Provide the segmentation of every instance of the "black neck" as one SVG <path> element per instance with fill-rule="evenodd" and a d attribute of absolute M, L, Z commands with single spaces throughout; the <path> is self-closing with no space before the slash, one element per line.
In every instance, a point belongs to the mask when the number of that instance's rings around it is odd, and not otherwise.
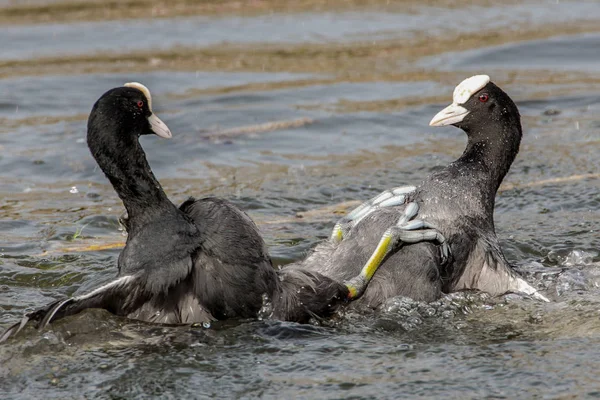
<path fill-rule="evenodd" d="M 505 123 L 495 127 L 489 125 L 484 128 L 482 132 L 467 132 L 468 136 L 468 143 L 464 152 L 457 162 L 464 164 L 468 164 L 477 169 L 481 168 L 486 170 L 489 177 L 489 187 L 495 194 L 511 166 L 518 152 L 522 134 L 521 130 L 520 123 L 514 124 Z M 490 138 L 490 135 L 498 135 L 498 137 Z"/>
<path fill-rule="evenodd" d="M 158 181 L 155 177 L 148 163 L 144 152 L 138 140 L 138 136 L 119 132 L 114 138 L 118 140 L 96 146 L 97 143 L 89 143 L 92 153 L 98 164 L 110 181 L 116 192 L 123 202 L 128 214 L 130 227 L 140 226 L 154 215 L 175 207 L 167 197 Z"/>

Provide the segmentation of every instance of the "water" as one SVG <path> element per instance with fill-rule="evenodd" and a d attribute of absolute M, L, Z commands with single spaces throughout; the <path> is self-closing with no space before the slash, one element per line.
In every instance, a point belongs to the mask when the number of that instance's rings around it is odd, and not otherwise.
<path fill-rule="evenodd" d="M 172 141 L 151 137 L 141 139 L 155 173 L 175 203 L 189 196 L 217 195 L 234 201 L 258 222 L 277 265 L 297 260 L 329 233 L 340 211 L 389 187 L 416 183 L 463 152 L 465 137 L 457 128 L 428 128 L 430 118 L 450 101 L 452 88 L 469 74 L 487 73 L 515 99 L 522 113 L 525 134 L 519 155 L 497 197 L 496 228 L 508 259 L 553 301 L 545 305 L 510 294 L 496 299 L 479 293 L 457 293 L 429 305 L 393 298 L 380 310 L 346 312 L 331 321 L 302 325 L 264 320 L 213 323 L 210 327 L 161 327 L 127 321 L 96 309 L 58 322 L 43 334 L 32 329 L 0 348 L 0 384 L 4 398 L 158 397 L 165 398 L 366 398 L 599 397 L 600 301 L 600 100 L 598 3 L 531 1 L 520 4 L 472 6 L 458 2 L 433 8 L 409 2 L 404 10 L 375 1 L 361 8 L 334 3 L 319 12 L 316 4 L 285 13 L 269 11 L 269 3 L 256 14 L 226 11 L 216 16 L 192 10 L 183 18 L 115 20 L 111 13 L 64 15 L 60 22 L 43 24 L 35 7 L 8 18 L 2 7 L 16 6 L 11 2 L 0 2 L 0 40 L 4 49 L 0 64 L 0 330 L 15 322 L 24 312 L 61 296 L 85 292 L 112 278 L 123 237 L 116 221 L 123 207 L 91 157 L 85 143 L 85 122 L 91 105 L 104 91 L 130 81 L 141 81 L 152 89 L 156 112 L 174 132 Z"/>

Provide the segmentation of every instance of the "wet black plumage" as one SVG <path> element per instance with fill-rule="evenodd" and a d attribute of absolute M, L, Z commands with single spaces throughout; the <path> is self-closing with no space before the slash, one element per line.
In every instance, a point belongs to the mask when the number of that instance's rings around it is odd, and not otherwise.
<path fill-rule="evenodd" d="M 424 243 L 401 247 L 385 259 L 359 303 L 363 303 L 376 307 L 389 298 L 400 295 L 423 301 L 432 301 L 447 293 L 463 289 L 479 289 L 496 295 L 511 291 L 537 295 L 535 290 L 512 269 L 501 250 L 495 231 L 493 216 L 496 192 L 518 153 L 522 132 L 518 108 L 508 95 L 485 76 L 472 77 L 484 83 L 459 104 L 468 113 L 460 122 L 452 123 L 467 134 L 468 142 L 465 150 L 459 159 L 425 179 L 407 201 L 417 202 L 420 207 L 418 218 L 433 223 L 445 237 L 452 251 L 452 260 L 443 266 L 438 251 L 434 244 Z M 334 279 L 349 279 L 359 271 L 369 258 L 386 229 L 395 224 L 404 206 L 381 209 L 365 218 L 338 245 L 329 241 L 318 245 L 306 260 L 292 266 L 319 272 Z M 455 97 L 461 93 L 458 86 Z"/>
<path fill-rule="evenodd" d="M 348 292 L 346 286 L 318 273 L 299 270 L 277 271 L 273 268 L 266 246 L 251 218 L 228 201 L 212 197 L 197 200 L 191 198 L 177 208 L 168 198 L 152 172 L 139 141 L 141 135 L 156 133 L 170 138 L 170 130 L 151 112 L 151 97 L 145 86 L 134 85 L 109 90 L 96 102 L 89 116 L 87 142 L 92 154 L 120 197 L 127 211 L 125 222 L 128 233 L 126 244 L 118 259 L 118 274 L 115 280 L 87 294 L 57 301 L 27 315 L 22 322 L 9 328 L 0 339 L 1 342 L 19 331 L 28 320 L 35 321 L 41 328 L 58 318 L 77 313 L 86 308 L 103 308 L 117 315 L 158 323 L 195 323 L 230 318 L 255 318 L 266 300 L 271 304 L 273 318 L 304 322 L 314 316 L 326 317 L 347 300 Z"/>

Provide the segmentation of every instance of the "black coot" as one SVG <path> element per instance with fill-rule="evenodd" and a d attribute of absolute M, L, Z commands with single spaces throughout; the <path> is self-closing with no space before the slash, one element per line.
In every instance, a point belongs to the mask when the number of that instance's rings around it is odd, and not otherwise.
<path fill-rule="evenodd" d="M 264 242 L 252 220 L 228 201 L 212 197 L 196 200 L 191 198 L 177 208 L 168 198 L 151 170 L 139 141 L 139 136 L 153 133 L 164 138 L 171 138 L 170 130 L 152 111 L 151 95 L 146 87 L 136 82 L 107 91 L 96 103 L 89 116 L 87 142 L 92 154 L 123 202 L 127 212 L 126 224 L 128 235 L 126 244 L 118 259 L 118 275 L 113 281 L 87 294 L 57 301 L 25 316 L 21 322 L 11 327 L 0 337 L 1 342 L 19 331 L 29 319 L 41 328 L 56 319 L 77 313 L 86 308 L 103 308 L 117 315 L 158 323 L 196 323 L 221 319 L 255 317 L 265 302 L 271 304 L 273 318 L 303 322 L 314 316 L 325 317 L 350 298 L 349 287 L 354 289 L 355 285 L 341 283 L 314 271 L 295 269 L 276 271 L 273 267 Z"/>
<path fill-rule="evenodd" d="M 465 289 L 478 289 L 496 295 L 510 291 L 523 292 L 539 299 L 548 301 L 516 273 L 504 257 L 495 233 L 493 216 L 496 193 L 518 152 L 522 134 L 519 111 L 510 97 L 490 80 L 487 75 L 479 75 L 466 79 L 455 88 L 452 104 L 437 114 L 431 122 L 432 126 L 454 125 L 462 129 L 468 136 L 467 148 L 459 159 L 429 177 L 417 187 L 398 188 L 384 193 L 338 224 L 330 240 L 322 243 L 302 262 L 288 267 L 317 271 L 335 280 L 349 279 L 365 266 L 380 267 L 361 300 L 374 308 L 390 297 L 402 295 L 423 301 L 432 301 L 447 293 Z M 406 232 L 398 229 L 390 231 L 408 207 L 401 203 L 418 204 L 419 218 L 440 231 L 447 241 L 453 255 L 447 263 L 442 262 L 439 251 L 431 244 L 423 243 L 399 248 L 394 246 L 399 235 Z M 342 235 L 339 226 L 352 226 L 347 234 Z M 400 224 L 400 229 L 410 226 Z"/>

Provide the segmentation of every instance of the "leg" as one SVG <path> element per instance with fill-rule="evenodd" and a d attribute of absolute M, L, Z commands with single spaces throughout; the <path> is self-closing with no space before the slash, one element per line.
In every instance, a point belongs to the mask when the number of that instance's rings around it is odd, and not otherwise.
<path fill-rule="evenodd" d="M 417 190 L 415 186 L 404 186 L 385 191 L 376 196 L 368 201 L 361 204 L 347 215 L 339 220 L 334 227 L 330 240 L 334 242 L 341 242 L 348 232 L 363 219 L 378 209 L 388 207 L 396 206 L 405 204 L 407 196 Z"/>
<path fill-rule="evenodd" d="M 431 241 L 441 246 L 441 251 L 442 263 L 446 262 L 450 254 L 450 250 L 443 235 L 433 226 L 425 221 L 419 220 L 410 221 L 418 214 L 418 204 L 413 202 L 408 204 L 403 214 L 396 225 L 388 229 L 384 234 L 375 250 L 361 271 L 359 275 L 346 282 L 349 292 L 349 299 L 352 300 L 358 299 L 363 294 L 372 278 L 386 256 L 400 244 L 405 243 L 418 243 L 424 241 Z"/>

